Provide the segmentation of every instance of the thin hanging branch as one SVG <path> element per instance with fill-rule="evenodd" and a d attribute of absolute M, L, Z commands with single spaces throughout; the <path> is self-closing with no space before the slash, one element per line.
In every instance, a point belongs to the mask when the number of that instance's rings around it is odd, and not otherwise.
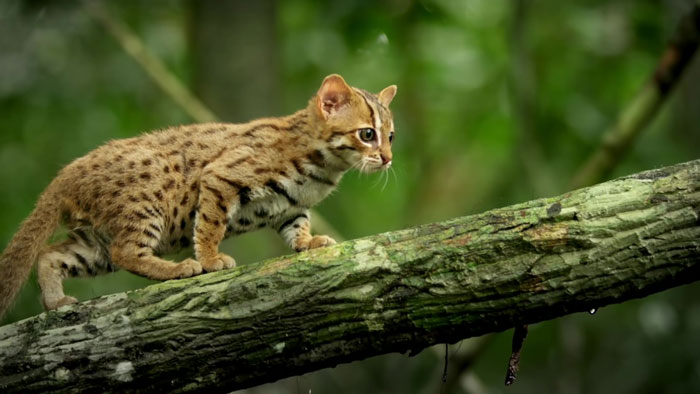
<path fill-rule="evenodd" d="M 508 365 L 505 381 L 506 386 L 513 384 L 517 376 L 519 369 L 520 355 L 524 341 L 527 337 L 528 329 L 528 325 L 517 325 L 514 330 L 512 342 L 512 350 Z"/>
<path fill-rule="evenodd" d="M 622 159 L 640 133 L 651 121 L 681 78 L 684 71 L 693 58 L 700 42 L 700 4 L 696 3 L 688 14 L 681 19 L 674 35 L 661 57 L 651 78 L 622 112 L 616 124 L 604 133 L 600 144 L 576 173 L 571 181 L 569 189 L 575 189 L 593 184 L 608 176 Z"/>
<path fill-rule="evenodd" d="M 475 373 L 471 369 L 474 364 L 487 348 L 492 341 L 497 336 L 494 334 L 488 334 L 479 337 L 471 338 L 461 341 L 456 346 L 454 350 L 450 352 L 449 360 L 448 364 L 447 381 L 441 384 L 438 388 L 428 389 L 424 390 L 425 393 L 433 393 L 437 392 L 446 393 L 452 393 L 459 386 L 462 379 L 462 375 L 469 371 Z"/>
<path fill-rule="evenodd" d="M 122 48 L 128 54 L 135 60 L 162 91 L 193 119 L 199 123 L 213 122 L 218 121 L 217 116 L 210 110 L 182 84 L 176 76 L 170 72 L 160 59 L 156 57 L 130 29 L 119 20 L 111 16 L 100 0 L 83 0 L 84 8 L 90 16 L 100 23 Z"/>
<path fill-rule="evenodd" d="M 0 389 L 3 393 L 69 391 L 160 391 L 227 392 L 388 352 L 416 352 L 425 347 L 533 323 L 654 293 L 700 279 L 700 160 L 637 174 L 552 198 L 536 200 L 475 215 L 379 235 L 192 278 L 168 281 L 131 292 L 116 294 L 65 307 L 0 328 Z"/>

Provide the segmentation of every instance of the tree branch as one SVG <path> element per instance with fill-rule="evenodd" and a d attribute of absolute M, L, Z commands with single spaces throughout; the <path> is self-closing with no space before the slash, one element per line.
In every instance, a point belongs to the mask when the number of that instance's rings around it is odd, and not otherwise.
<path fill-rule="evenodd" d="M 551 198 L 536 200 L 475 215 L 374 236 L 189 279 L 168 281 L 132 292 L 116 294 L 73 305 L 0 328 L 0 388 L 4 393 L 88 390 L 110 392 L 137 390 L 226 392 L 384 353 L 409 351 L 414 354 L 429 345 L 446 343 L 631 299 L 697 280 L 700 275 L 700 160 L 646 172 Z"/>

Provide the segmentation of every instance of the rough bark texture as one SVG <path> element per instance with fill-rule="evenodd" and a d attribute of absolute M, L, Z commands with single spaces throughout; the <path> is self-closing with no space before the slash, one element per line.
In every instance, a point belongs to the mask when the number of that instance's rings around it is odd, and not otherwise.
<path fill-rule="evenodd" d="M 3 393 L 51 391 L 203 391 L 226 392 L 384 353 L 418 351 L 427 346 L 548 319 L 638 297 L 697 280 L 700 274 L 700 160 L 623 178 L 556 197 L 537 200 L 480 214 L 350 241 L 330 247 L 188 279 L 168 281 L 136 291 L 103 297 L 60 309 L 0 328 L 0 389 Z"/>

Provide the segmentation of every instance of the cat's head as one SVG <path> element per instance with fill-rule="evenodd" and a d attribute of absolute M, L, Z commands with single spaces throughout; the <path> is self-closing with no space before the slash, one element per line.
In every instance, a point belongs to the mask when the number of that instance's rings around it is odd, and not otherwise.
<path fill-rule="evenodd" d="M 391 148 L 395 133 L 392 113 L 388 107 L 396 93 L 397 89 L 396 85 L 391 85 L 375 95 L 367 91 L 349 86 L 340 75 L 334 74 L 325 78 L 316 96 L 312 100 L 312 104 L 315 108 L 323 127 L 321 137 L 328 143 L 327 148 L 336 156 L 342 159 L 349 167 L 353 167 L 365 172 L 372 172 L 388 169 L 392 162 L 392 153 Z"/>

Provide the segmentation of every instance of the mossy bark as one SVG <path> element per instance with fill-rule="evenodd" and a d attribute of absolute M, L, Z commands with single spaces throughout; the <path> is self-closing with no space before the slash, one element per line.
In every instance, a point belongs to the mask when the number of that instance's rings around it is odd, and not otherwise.
<path fill-rule="evenodd" d="M 700 160 L 614 180 L 553 198 L 537 200 L 480 214 L 350 241 L 338 245 L 188 279 L 168 281 L 136 291 L 107 296 L 46 313 L 0 328 L 0 391 L 5 393 L 51 391 L 193 391 L 226 392 L 388 352 L 418 351 L 427 346 L 501 330 L 635 298 L 697 280 L 700 275 Z"/>

